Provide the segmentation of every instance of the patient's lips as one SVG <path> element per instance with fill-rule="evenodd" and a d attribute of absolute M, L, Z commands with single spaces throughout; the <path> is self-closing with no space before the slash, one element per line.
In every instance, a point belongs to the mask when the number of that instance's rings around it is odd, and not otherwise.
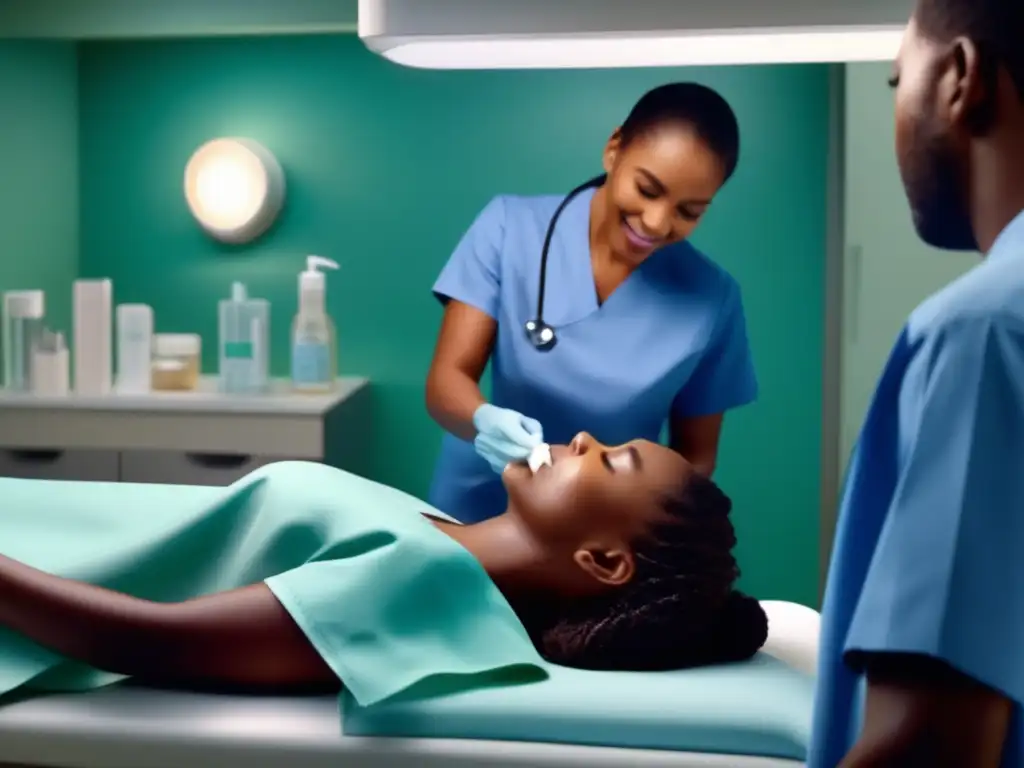
<path fill-rule="evenodd" d="M 573 451 L 570 446 L 561 444 L 553 444 L 549 446 L 552 462 L 556 463 L 561 459 L 573 455 Z"/>
<path fill-rule="evenodd" d="M 506 466 L 502 474 L 506 480 L 516 482 L 527 481 L 534 478 L 541 478 L 549 474 L 547 470 L 551 468 L 562 458 L 571 455 L 572 451 L 566 445 L 550 445 L 549 450 L 549 455 L 545 457 L 547 461 L 541 461 L 535 465 L 531 465 L 532 454 L 525 459 L 513 461 Z"/>

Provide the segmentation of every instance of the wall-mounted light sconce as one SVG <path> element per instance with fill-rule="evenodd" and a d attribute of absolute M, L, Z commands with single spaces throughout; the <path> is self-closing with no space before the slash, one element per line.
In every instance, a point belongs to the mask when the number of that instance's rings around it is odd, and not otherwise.
<path fill-rule="evenodd" d="M 193 216 L 209 235 L 222 242 L 234 244 L 248 243 L 259 237 L 273 224 L 284 202 L 285 180 L 283 169 L 271 152 L 256 141 L 238 138 L 219 138 L 202 145 L 191 157 L 185 169 L 184 184 L 186 201 Z"/>

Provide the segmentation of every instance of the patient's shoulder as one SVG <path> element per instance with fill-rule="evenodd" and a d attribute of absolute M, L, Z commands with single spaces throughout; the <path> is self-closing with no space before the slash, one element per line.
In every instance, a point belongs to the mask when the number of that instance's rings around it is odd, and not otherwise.
<path fill-rule="evenodd" d="M 398 533 L 402 529 L 427 529 L 422 511 L 444 519 L 448 517 L 431 508 L 419 499 L 398 489 L 322 463 L 301 461 L 284 461 L 270 464 L 251 473 L 235 483 L 228 491 L 231 498 L 249 505 L 258 505 L 264 520 L 272 519 L 294 526 L 305 524 L 321 528 L 325 526 L 337 536 L 349 531 L 377 529 Z"/>

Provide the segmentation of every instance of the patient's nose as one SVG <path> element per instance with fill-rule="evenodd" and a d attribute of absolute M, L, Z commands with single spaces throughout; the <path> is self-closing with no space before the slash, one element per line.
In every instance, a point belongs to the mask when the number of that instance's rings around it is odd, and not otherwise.
<path fill-rule="evenodd" d="M 573 439 L 569 447 L 574 455 L 582 455 L 593 449 L 601 447 L 600 445 L 588 432 L 580 432 Z"/>

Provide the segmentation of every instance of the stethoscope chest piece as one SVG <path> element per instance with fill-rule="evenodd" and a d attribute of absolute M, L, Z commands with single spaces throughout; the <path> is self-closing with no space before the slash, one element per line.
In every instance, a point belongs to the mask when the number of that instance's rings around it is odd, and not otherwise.
<path fill-rule="evenodd" d="M 527 321 L 524 328 L 528 339 L 533 346 L 538 350 L 543 351 L 549 351 L 557 344 L 557 337 L 553 328 L 541 319 L 538 318 Z"/>
<path fill-rule="evenodd" d="M 586 189 L 598 187 L 604 183 L 606 177 L 602 175 L 594 178 L 576 188 L 563 198 L 551 218 L 546 231 L 541 252 L 536 316 L 525 323 L 524 328 L 527 338 L 534 348 L 540 351 L 550 351 L 557 344 L 557 336 L 554 328 L 543 320 L 543 314 L 546 279 L 546 270 L 549 251 L 556 224 L 562 212 L 570 201 Z"/>

